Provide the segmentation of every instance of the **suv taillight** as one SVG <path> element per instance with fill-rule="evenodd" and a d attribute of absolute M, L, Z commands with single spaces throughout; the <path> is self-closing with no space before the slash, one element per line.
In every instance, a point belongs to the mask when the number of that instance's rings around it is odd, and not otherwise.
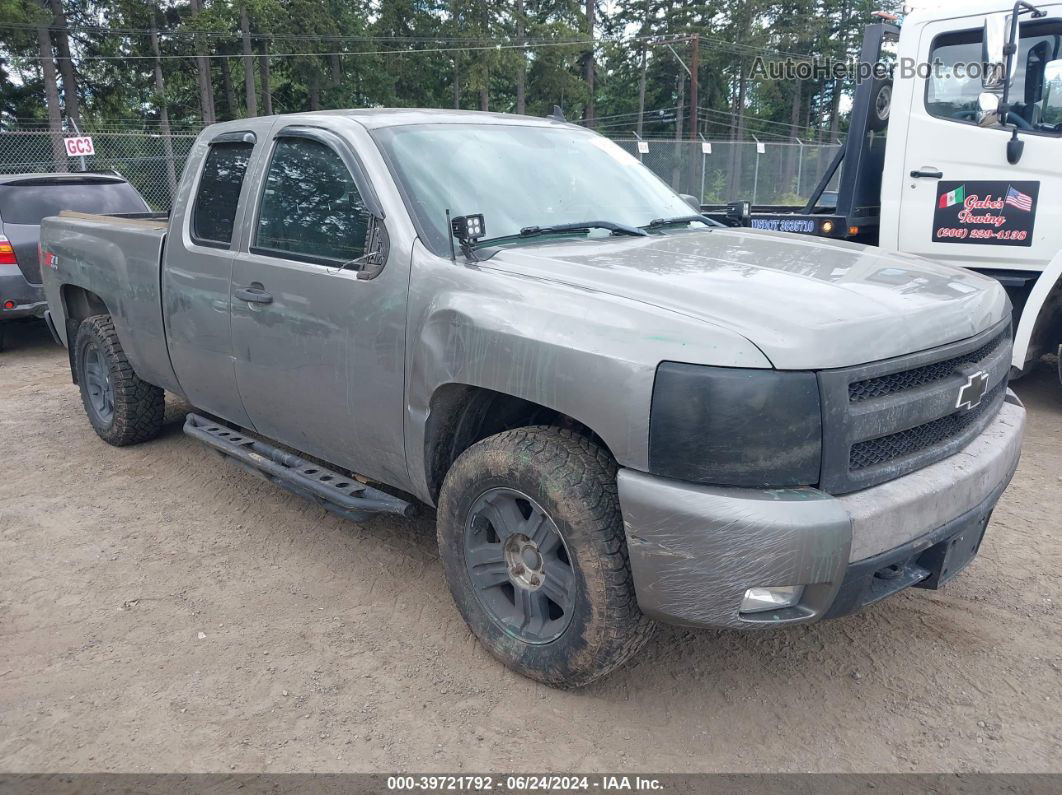
<path fill-rule="evenodd" d="M 14 249 L 9 240 L 4 236 L 0 234 L 0 265 L 17 265 Z"/>

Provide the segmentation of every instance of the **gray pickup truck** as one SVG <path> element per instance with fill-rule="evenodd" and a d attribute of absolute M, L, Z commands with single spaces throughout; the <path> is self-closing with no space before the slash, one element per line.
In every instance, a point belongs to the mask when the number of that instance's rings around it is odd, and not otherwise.
<path fill-rule="evenodd" d="M 49 323 L 66 348 L 90 423 L 104 440 L 117 446 L 146 441 L 161 431 L 165 390 L 191 403 L 185 432 L 270 480 L 352 519 L 435 506 L 441 563 L 457 606 L 475 635 L 499 660 L 526 675 L 561 687 L 585 684 L 618 666 L 641 646 L 656 622 L 755 630 L 841 616 L 911 586 L 937 588 L 975 556 L 994 506 L 1018 463 L 1025 411 L 1007 385 L 1011 342 L 1009 303 L 998 283 L 973 273 L 851 244 L 716 226 L 616 144 L 562 120 L 451 111 L 369 110 L 326 112 L 233 121 L 206 128 L 193 146 L 169 220 L 73 214 L 44 220 L 41 246 Z"/>

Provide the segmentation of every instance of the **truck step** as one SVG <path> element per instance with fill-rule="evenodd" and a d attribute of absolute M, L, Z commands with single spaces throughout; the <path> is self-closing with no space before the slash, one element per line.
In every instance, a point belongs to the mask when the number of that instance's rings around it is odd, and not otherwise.
<path fill-rule="evenodd" d="M 194 413 L 188 413 L 184 427 L 184 433 L 208 445 L 224 457 L 234 460 L 252 472 L 298 495 L 311 500 L 332 512 L 349 519 L 360 521 L 378 513 L 389 513 L 409 517 L 416 512 L 415 504 L 393 496 L 349 477 L 249 436 L 239 431 Z"/>

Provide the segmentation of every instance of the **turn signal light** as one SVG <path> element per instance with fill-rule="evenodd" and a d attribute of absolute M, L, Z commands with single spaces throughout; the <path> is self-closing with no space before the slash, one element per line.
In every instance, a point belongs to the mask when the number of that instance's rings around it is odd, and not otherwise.
<path fill-rule="evenodd" d="M 825 220 L 821 225 L 821 232 L 824 234 L 831 234 L 834 228 L 833 222 L 829 220 Z"/>
<path fill-rule="evenodd" d="M 17 265 L 14 249 L 9 240 L 4 236 L 0 234 L 0 265 Z"/>

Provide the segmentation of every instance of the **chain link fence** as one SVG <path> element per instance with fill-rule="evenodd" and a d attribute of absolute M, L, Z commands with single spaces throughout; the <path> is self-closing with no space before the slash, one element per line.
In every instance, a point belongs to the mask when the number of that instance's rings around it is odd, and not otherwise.
<path fill-rule="evenodd" d="M 840 144 L 804 144 L 797 142 L 731 142 L 646 140 L 617 140 L 616 142 L 679 192 L 697 197 L 702 204 L 719 204 L 739 200 L 748 200 L 755 204 L 802 205 L 810 195 L 840 148 Z M 827 189 L 835 189 L 836 174 Z"/>
<path fill-rule="evenodd" d="M 95 154 L 83 157 L 68 157 L 63 140 L 74 133 L 53 133 L 38 131 L 0 132 L 0 174 L 94 171 L 116 171 L 134 185 L 153 209 L 160 212 L 167 212 L 195 138 L 195 133 L 179 133 L 168 135 L 138 132 L 119 132 L 91 133 Z"/>
<path fill-rule="evenodd" d="M 800 205 L 807 199 L 838 150 L 840 145 L 804 144 L 796 142 L 712 142 L 660 140 L 639 141 L 631 139 L 615 141 L 681 193 L 693 195 L 705 204 L 719 204 L 740 199 L 759 204 Z M 68 157 L 63 144 L 64 135 L 40 131 L 0 132 L 0 173 L 114 170 L 129 180 L 156 211 L 167 212 L 195 137 L 195 132 L 174 133 L 169 136 L 142 132 L 113 132 L 91 133 L 96 154 L 84 158 Z"/>

